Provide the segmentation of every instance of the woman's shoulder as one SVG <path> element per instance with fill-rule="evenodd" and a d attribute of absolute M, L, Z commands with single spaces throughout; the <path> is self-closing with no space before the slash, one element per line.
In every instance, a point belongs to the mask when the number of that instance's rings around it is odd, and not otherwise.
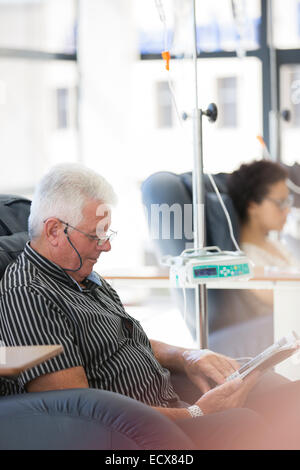
<path fill-rule="evenodd" d="M 253 243 L 248 242 L 244 242 L 242 243 L 241 244 L 241 248 L 246 254 L 251 253 L 255 254 L 257 253 L 261 254 L 263 253 L 267 253 L 266 250 Z"/>
<path fill-rule="evenodd" d="M 269 242 L 275 249 L 269 251 L 259 246 L 252 243 L 246 242 L 241 244 L 241 248 L 245 253 L 256 265 L 261 266 L 277 266 L 282 267 L 286 266 L 295 265 L 295 261 L 290 253 L 283 243 L 278 240 L 270 240 Z"/>
<path fill-rule="evenodd" d="M 279 240 L 272 240 L 271 242 L 277 249 L 279 251 L 291 262 L 292 265 L 294 260 L 294 262 L 295 262 L 294 258 L 288 246 L 283 242 Z"/>

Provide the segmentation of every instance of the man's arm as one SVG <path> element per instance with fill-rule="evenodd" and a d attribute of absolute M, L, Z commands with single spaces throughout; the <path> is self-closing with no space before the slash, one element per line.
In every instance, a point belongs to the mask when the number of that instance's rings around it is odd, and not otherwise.
<path fill-rule="evenodd" d="M 208 414 L 232 408 L 239 407 L 243 405 L 249 391 L 256 382 L 256 377 L 250 374 L 245 381 L 238 379 L 228 382 L 202 395 L 196 403 L 202 410 L 204 414 Z M 36 392 L 67 389 L 74 388 L 87 388 L 89 387 L 85 372 L 82 367 L 75 367 L 48 374 L 43 375 L 28 383 L 26 387 L 27 392 Z M 174 408 L 152 407 L 171 420 L 175 421 L 192 418 L 189 412 L 186 408 L 179 409 Z"/>
<path fill-rule="evenodd" d="M 26 392 L 40 392 L 45 391 L 66 389 L 75 388 L 88 388 L 89 386 L 87 378 L 83 367 L 80 366 L 62 370 L 52 373 L 42 375 L 33 380 L 26 385 Z"/>
<path fill-rule="evenodd" d="M 256 383 L 260 375 L 257 371 L 255 371 L 247 376 L 244 380 L 238 378 L 227 382 L 214 388 L 203 395 L 194 403 L 199 406 L 204 415 L 215 413 L 226 410 L 235 408 L 239 408 L 243 406 L 250 391 Z M 191 418 L 191 416 L 188 410 L 183 408 L 182 409 L 174 408 L 161 408 L 157 407 L 156 410 L 160 412 L 170 419 L 174 421 Z"/>
<path fill-rule="evenodd" d="M 162 366 L 172 371 L 178 372 L 179 371 L 184 372 L 191 381 L 195 383 L 203 394 L 211 389 L 210 380 L 212 380 L 217 384 L 223 384 L 226 378 L 239 368 L 239 364 L 234 360 L 221 354 L 215 353 L 206 349 L 202 350 L 184 348 L 173 346 L 157 341 L 152 340 L 151 344 L 155 357 Z"/>
<path fill-rule="evenodd" d="M 43 375 L 26 384 L 26 392 L 40 392 L 54 390 L 58 390 L 78 388 L 88 388 L 89 386 L 83 367 L 76 367 L 67 369 L 52 373 Z M 185 409 L 175 409 L 156 407 L 152 407 L 170 419 L 176 421 L 181 419 L 190 418 L 189 412 Z"/>
<path fill-rule="evenodd" d="M 89 387 L 83 366 L 83 361 L 80 350 L 74 338 L 73 329 L 67 316 L 51 298 L 47 291 L 39 292 L 35 285 L 28 287 L 26 283 L 5 292 L 0 298 L 1 318 L 1 336 L 6 346 L 18 345 L 25 346 L 60 344 L 63 348 L 63 353 L 22 372 L 18 377 L 20 387 L 25 387 L 27 391 L 40 391 L 69 388 Z M 20 324 L 22 328 L 20 333 Z"/>
<path fill-rule="evenodd" d="M 155 356 L 158 362 L 164 367 L 172 371 L 177 372 L 184 371 L 184 359 L 183 355 L 187 348 L 183 348 L 166 344 L 162 342 L 154 340 L 150 340 L 152 349 Z"/>

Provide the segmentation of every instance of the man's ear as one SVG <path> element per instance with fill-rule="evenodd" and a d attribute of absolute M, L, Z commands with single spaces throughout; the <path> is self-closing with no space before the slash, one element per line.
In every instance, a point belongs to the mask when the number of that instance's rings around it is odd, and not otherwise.
<path fill-rule="evenodd" d="M 61 237 L 63 233 L 63 227 L 61 223 L 57 219 L 53 218 L 50 218 L 45 221 L 44 226 L 44 233 L 45 237 L 52 246 L 57 246 Z"/>

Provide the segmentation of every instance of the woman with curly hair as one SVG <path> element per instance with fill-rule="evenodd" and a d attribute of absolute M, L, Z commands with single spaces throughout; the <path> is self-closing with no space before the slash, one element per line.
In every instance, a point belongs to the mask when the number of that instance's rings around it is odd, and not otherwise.
<path fill-rule="evenodd" d="M 269 235 L 271 231 L 282 231 L 293 201 L 286 182 L 288 175 L 286 171 L 280 164 L 267 160 L 260 160 L 241 165 L 239 169 L 233 172 L 228 179 L 228 191 L 238 215 L 240 222 L 240 247 L 250 259 L 254 262 L 257 267 L 274 266 L 284 269 L 288 267 L 295 266 L 296 262 L 283 244 L 279 241 L 271 239 Z M 252 292 L 265 304 L 271 306 L 273 302 L 273 291 L 261 291 L 257 290 Z"/>

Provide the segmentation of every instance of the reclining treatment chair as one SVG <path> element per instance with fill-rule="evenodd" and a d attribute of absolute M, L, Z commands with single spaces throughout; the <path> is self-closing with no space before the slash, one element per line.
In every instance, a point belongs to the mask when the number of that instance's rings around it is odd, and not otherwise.
<path fill-rule="evenodd" d="M 187 227 L 192 227 L 192 173 L 177 174 L 169 172 L 157 172 L 146 179 L 142 185 L 142 200 L 147 212 L 149 231 L 157 237 L 153 239 L 154 250 L 158 260 L 165 255 L 179 256 L 185 248 L 193 248 L 192 230 L 187 234 Z M 256 355 L 273 342 L 273 321 L 271 311 L 267 315 L 258 317 L 240 294 L 239 289 L 208 289 L 209 348 L 215 351 L 235 357 Z M 207 175 L 204 175 L 205 185 L 205 202 L 206 246 L 217 246 L 223 250 L 235 251 L 236 249 L 231 239 L 227 221 L 223 210 Z M 230 215 L 236 240 L 239 240 L 239 225 L 237 215 L 226 189 L 227 174 L 221 173 L 213 176 L 224 203 Z M 186 321 L 189 329 L 195 339 L 195 298 L 194 289 L 186 289 L 187 302 Z M 156 205 L 160 207 L 164 204 L 171 208 L 170 219 L 161 217 L 151 221 L 151 205 Z M 172 293 L 179 307 L 183 312 L 183 297 L 181 289 L 173 289 Z M 180 205 L 183 216 L 179 222 L 176 218 L 176 205 Z M 164 238 L 169 228 L 170 238 Z M 158 229 L 153 226 L 157 221 L 159 225 Z M 163 226 L 168 223 L 168 227 Z"/>
<path fill-rule="evenodd" d="M 83 449 L 126 450 L 159 449 L 193 449 L 193 444 L 187 435 L 171 421 L 150 407 L 127 397 L 109 391 L 90 389 L 72 389 L 37 393 L 9 394 L 17 391 L 13 379 L 0 378 L 0 450 L 38 450 L 61 449 L 72 450 Z M 0 277 L 2 277 L 6 267 L 23 249 L 28 238 L 27 229 L 27 221 L 31 202 L 26 199 L 3 194 L 0 198 Z M 187 401 L 192 398 L 186 397 Z"/>

